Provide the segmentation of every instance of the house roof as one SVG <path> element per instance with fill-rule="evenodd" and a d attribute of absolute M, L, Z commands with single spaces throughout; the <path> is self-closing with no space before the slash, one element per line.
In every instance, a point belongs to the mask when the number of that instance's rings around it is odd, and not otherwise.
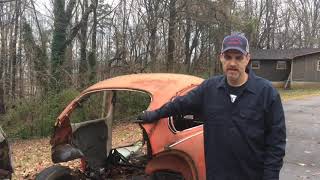
<path fill-rule="evenodd" d="M 253 49 L 250 51 L 252 60 L 289 60 L 293 59 L 297 57 L 313 54 L 318 53 L 320 53 L 320 48 L 300 48 L 298 49 Z"/>

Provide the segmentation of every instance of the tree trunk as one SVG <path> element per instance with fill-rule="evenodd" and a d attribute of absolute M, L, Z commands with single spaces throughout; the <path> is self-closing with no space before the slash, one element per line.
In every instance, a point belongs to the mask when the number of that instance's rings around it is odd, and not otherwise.
<path fill-rule="evenodd" d="M 88 66 L 86 49 L 87 47 L 87 39 L 88 21 L 88 17 L 85 19 L 83 19 L 83 23 L 80 28 L 80 61 L 79 72 L 79 76 L 80 88 L 83 88 L 87 86 L 88 82 Z M 89 1 L 85 0 L 83 2 L 82 11 L 82 15 L 88 8 L 88 2 Z"/>
<path fill-rule="evenodd" d="M 89 63 L 90 72 L 89 77 L 89 81 L 90 83 L 94 83 L 96 78 L 97 73 L 96 66 L 96 60 L 97 52 L 96 54 L 97 44 L 96 38 L 97 34 L 97 14 L 98 0 L 96 0 L 94 1 L 93 18 L 92 32 L 91 43 L 91 51 L 90 51 L 88 59 Z"/>
<path fill-rule="evenodd" d="M 148 21 L 146 25 L 147 29 L 148 29 L 149 39 L 148 47 L 147 48 L 149 53 L 150 59 L 151 68 L 152 72 L 154 72 L 157 59 L 156 45 L 157 43 L 157 31 L 159 15 L 159 9 L 161 1 L 156 1 L 144 0 L 144 4 L 148 18 Z"/>
<path fill-rule="evenodd" d="M 191 24 L 191 18 L 189 10 L 189 1 L 187 1 L 186 4 L 186 24 L 185 41 L 185 59 L 184 63 L 186 68 L 186 72 L 189 73 L 190 71 L 191 56 L 190 45 L 191 33 L 191 29 L 192 25 Z"/>
<path fill-rule="evenodd" d="M 0 114 L 4 114 L 5 112 L 5 106 L 4 89 L 4 79 L 3 75 L 4 63 L 6 60 L 6 32 L 3 21 L 3 16 L 0 16 L 1 39 L 0 60 Z M 0 3 L 0 7 L 2 13 L 3 11 L 3 4 Z"/>
<path fill-rule="evenodd" d="M 127 13 L 127 0 L 123 0 L 122 3 L 122 13 L 123 17 L 122 22 L 122 28 L 121 45 L 121 52 L 120 54 L 122 58 L 122 62 L 123 61 L 125 62 L 127 59 L 127 42 L 126 44 L 127 38 L 127 34 L 128 20 L 127 20 L 129 16 Z M 120 62 L 119 60 L 118 62 Z"/>
<path fill-rule="evenodd" d="M 268 50 L 269 49 L 271 48 L 271 42 L 270 44 L 271 40 L 270 38 L 271 30 L 271 26 L 270 28 L 271 23 L 270 10 L 272 7 L 271 8 L 272 3 L 270 2 L 273 0 L 266 0 L 266 10 L 265 23 L 267 40 L 266 45 Z"/>
<path fill-rule="evenodd" d="M 19 43 L 18 52 L 18 59 L 17 57 L 18 63 L 19 79 L 18 87 L 19 89 L 19 97 L 20 99 L 23 98 L 24 94 L 24 70 L 22 60 L 22 34 L 23 28 L 20 27 L 19 33 L 19 41 L 18 45 Z M 21 23 L 21 18 L 20 20 L 20 25 L 21 27 L 22 21 Z"/>
<path fill-rule="evenodd" d="M 46 53 L 45 50 L 40 47 L 36 44 L 32 33 L 32 29 L 30 25 L 25 22 L 23 26 L 23 37 L 25 53 L 27 57 L 31 60 L 34 68 L 33 73 L 34 74 L 37 81 L 37 86 L 38 84 L 39 89 L 41 89 L 40 94 L 45 94 L 48 90 L 48 78 L 47 68 L 48 70 L 47 64 L 47 60 L 48 58 Z"/>
<path fill-rule="evenodd" d="M 66 30 L 66 29 L 68 25 L 68 21 L 66 21 L 66 15 L 64 10 L 65 8 L 65 1 L 63 0 L 54 0 L 54 6 L 53 10 L 54 18 L 54 24 L 53 37 L 51 47 L 51 75 L 52 75 L 50 83 L 51 88 L 55 90 L 59 91 L 65 87 L 66 86 L 64 80 L 63 70 L 62 67 L 65 57 L 64 58 L 65 52 Z"/>
<path fill-rule="evenodd" d="M 54 6 L 53 10 L 54 18 L 54 26 L 52 42 L 51 47 L 51 76 L 50 85 L 52 90 L 59 91 L 66 87 L 66 82 L 65 78 L 70 77 L 68 73 L 64 67 L 65 55 L 66 50 L 67 46 L 71 43 L 81 26 L 81 22 L 74 27 L 71 31 L 69 36 L 67 38 L 67 28 L 70 24 L 70 21 L 72 17 L 72 13 L 76 3 L 76 0 L 70 0 L 65 11 L 65 0 L 54 0 Z M 89 12 L 83 17 L 88 16 Z"/>
<path fill-rule="evenodd" d="M 18 25 L 20 13 L 20 5 L 21 1 L 20 0 L 16 0 L 15 3 L 15 10 L 14 27 L 14 34 L 12 38 L 13 38 L 11 43 L 10 52 L 11 61 L 12 65 L 11 78 L 11 89 L 12 97 L 13 101 L 15 99 L 16 91 L 16 77 L 17 71 L 16 73 L 17 57 L 17 45 L 18 29 Z"/>
<path fill-rule="evenodd" d="M 14 27 L 12 26 L 14 23 L 14 17 L 12 17 L 12 13 L 8 13 L 6 20 L 7 24 L 5 25 L 7 30 L 6 37 L 5 37 L 7 42 L 8 40 L 8 45 L 6 45 L 6 59 L 4 62 L 4 96 L 8 101 L 12 99 L 11 84 L 11 73 L 12 66 L 11 56 L 10 58 L 11 53 L 10 48 L 12 47 L 13 41 L 12 42 L 13 37 Z M 6 10 L 6 12 L 11 12 L 12 10 L 12 2 L 10 6 L 5 6 Z M 8 23 L 9 21 L 9 25 Z"/>
<path fill-rule="evenodd" d="M 173 72 L 174 70 L 174 63 L 175 45 L 175 36 L 176 26 L 175 28 L 176 20 L 176 0 L 170 0 L 169 7 L 169 23 L 168 40 L 168 44 L 167 57 L 166 68 L 167 72 Z"/>

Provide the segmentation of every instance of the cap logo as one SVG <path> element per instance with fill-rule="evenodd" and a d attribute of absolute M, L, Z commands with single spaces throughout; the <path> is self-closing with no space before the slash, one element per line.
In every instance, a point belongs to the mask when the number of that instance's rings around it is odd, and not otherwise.
<path fill-rule="evenodd" d="M 228 39 L 226 43 L 225 41 L 225 44 L 232 45 L 241 45 L 242 44 L 240 39 L 238 38 L 230 38 L 229 41 Z"/>

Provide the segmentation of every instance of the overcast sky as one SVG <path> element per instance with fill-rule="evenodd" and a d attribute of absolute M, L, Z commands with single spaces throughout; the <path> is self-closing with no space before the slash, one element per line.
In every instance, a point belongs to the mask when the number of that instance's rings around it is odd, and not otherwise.
<path fill-rule="evenodd" d="M 47 15 L 51 15 L 49 14 L 52 13 L 53 5 L 53 0 L 35 0 L 35 5 L 37 10 L 43 14 Z M 119 1 L 120 0 L 104 0 L 104 2 L 108 3 L 112 7 L 116 5 Z M 68 0 L 67 1 L 68 3 Z"/>

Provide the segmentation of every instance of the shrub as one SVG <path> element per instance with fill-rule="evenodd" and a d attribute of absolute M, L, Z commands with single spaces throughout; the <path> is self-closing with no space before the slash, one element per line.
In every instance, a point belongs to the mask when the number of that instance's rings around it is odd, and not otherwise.
<path fill-rule="evenodd" d="M 54 123 L 56 119 L 59 114 L 71 100 L 73 100 L 79 93 L 78 91 L 71 89 L 67 89 L 57 94 L 53 93 L 49 93 L 45 96 L 41 97 L 32 97 L 16 101 L 2 118 L 2 122 L 3 126 L 7 133 L 9 137 L 14 138 L 21 138 L 38 137 L 47 136 L 51 134 Z"/>
<path fill-rule="evenodd" d="M 50 136 L 52 133 L 54 123 L 57 117 L 63 110 L 79 93 L 78 91 L 71 89 L 67 89 L 57 94 L 53 93 L 49 93 L 45 96 L 41 97 L 32 97 L 19 100 L 11 104 L 10 107 L 11 107 L 3 117 L 1 117 L 2 121 L 0 121 L 9 138 L 22 138 L 24 139 L 32 137 L 43 137 Z M 115 123 L 120 123 L 133 120 L 140 113 L 148 107 L 150 99 L 149 95 L 140 92 L 118 91 L 114 119 L 115 117 Z M 70 118 L 73 123 L 80 122 L 100 117 L 101 115 L 102 97 L 103 93 L 95 93 L 88 101 L 83 103 L 82 107 L 72 113 Z"/>

